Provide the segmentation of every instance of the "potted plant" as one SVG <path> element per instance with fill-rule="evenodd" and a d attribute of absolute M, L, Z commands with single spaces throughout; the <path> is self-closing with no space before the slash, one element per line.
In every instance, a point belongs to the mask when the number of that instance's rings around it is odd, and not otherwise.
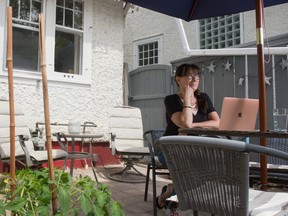
<path fill-rule="evenodd" d="M 73 181 L 69 173 L 66 173 L 60 169 L 55 169 L 55 182 L 57 189 L 57 199 L 59 208 L 58 209 L 57 216 L 78 215 L 109 215 L 122 216 L 124 213 L 121 204 L 111 198 L 111 193 L 107 185 L 97 183 L 87 176 L 83 177 L 81 175 Z M 51 215 L 51 193 L 49 185 L 52 183 L 49 178 L 49 171 L 47 168 L 43 168 L 36 170 L 26 169 L 16 171 L 16 181 L 15 179 L 16 188 L 13 195 L 11 194 L 10 185 L 10 176 L 5 174 L 0 183 L 0 192 L 3 196 L 3 200 L 0 200 L 0 215 L 6 215 L 7 211 L 13 212 L 14 215 L 36 215 L 47 216 Z"/>

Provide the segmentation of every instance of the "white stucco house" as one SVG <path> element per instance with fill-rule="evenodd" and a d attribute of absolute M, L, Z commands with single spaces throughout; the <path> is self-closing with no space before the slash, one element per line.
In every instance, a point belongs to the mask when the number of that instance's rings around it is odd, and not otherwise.
<path fill-rule="evenodd" d="M 51 122 L 66 123 L 73 118 L 82 122 L 91 121 L 97 124 L 97 131 L 105 134 L 104 141 L 108 139 L 108 109 L 115 105 L 122 105 L 123 42 L 124 24 L 125 14 L 123 10 L 123 2 L 116 0 L 68 0 L 64 1 L 52 0 L 37 0 L 25 1 L 25 4 L 19 4 L 20 1 L 10 0 L 0 0 L 0 98 L 8 98 L 8 83 L 6 62 L 7 30 L 7 5 L 13 5 L 13 41 L 14 93 L 15 101 L 22 105 L 30 128 L 34 129 L 36 122 L 44 122 L 41 69 L 38 47 L 38 14 L 43 13 L 45 22 L 46 54 L 46 61 Z"/>

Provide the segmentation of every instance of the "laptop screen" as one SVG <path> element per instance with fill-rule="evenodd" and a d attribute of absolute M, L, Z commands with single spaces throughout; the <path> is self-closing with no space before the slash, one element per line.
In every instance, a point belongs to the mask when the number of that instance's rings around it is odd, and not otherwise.
<path fill-rule="evenodd" d="M 224 97 L 221 112 L 219 129 L 222 130 L 226 130 L 247 131 L 251 131 L 255 130 L 256 121 L 258 112 L 259 104 L 259 100 L 257 99 L 240 98 Z"/>

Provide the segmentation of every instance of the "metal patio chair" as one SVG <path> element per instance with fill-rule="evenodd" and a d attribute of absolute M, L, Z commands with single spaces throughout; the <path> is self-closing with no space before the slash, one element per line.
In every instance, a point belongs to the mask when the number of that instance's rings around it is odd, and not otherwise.
<path fill-rule="evenodd" d="M 127 182 L 136 183 L 145 182 L 146 176 L 136 169 L 134 165 L 141 160 L 145 156 L 149 156 L 149 148 L 144 146 L 143 135 L 143 129 L 141 111 L 139 108 L 128 106 L 118 106 L 111 109 L 109 119 L 110 119 L 111 141 L 111 145 L 112 155 L 118 155 L 125 162 L 125 166 L 123 170 L 119 172 L 108 175 L 110 179 L 122 182 Z M 134 170 L 136 172 L 130 172 Z"/>
<path fill-rule="evenodd" d="M 15 103 L 15 149 L 15 159 L 20 163 L 25 166 L 30 167 L 41 165 L 48 162 L 47 150 L 35 150 L 33 143 L 30 138 L 30 132 L 26 122 L 25 116 L 21 108 L 21 104 Z M 9 100 L 0 100 L 0 160 L 5 163 L 10 163 L 10 119 Z M 64 150 L 58 149 L 53 149 L 52 154 L 53 160 L 66 160 L 67 154 Z"/>
<path fill-rule="evenodd" d="M 259 191 L 249 188 L 249 153 L 255 153 L 278 157 L 288 161 L 288 153 L 269 148 L 234 140 L 229 140 L 205 137 L 181 136 L 160 137 L 160 145 L 163 151 L 174 187 L 178 198 L 180 210 L 184 210 L 191 209 L 222 216 L 237 216 L 258 215 L 264 212 L 269 216 L 276 215 L 287 215 L 288 209 L 288 193 L 280 192 L 269 192 Z"/>
<path fill-rule="evenodd" d="M 145 132 L 143 136 L 149 148 L 150 156 L 151 161 L 148 163 L 147 168 L 146 181 L 145 186 L 144 201 L 147 201 L 148 190 L 150 177 L 150 172 L 152 169 L 152 180 L 153 200 L 153 211 L 154 216 L 158 215 L 157 214 L 156 198 L 157 198 L 156 176 L 159 175 L 169 175 L 168 167 L 162 164 L 161 164 L 159 160 L 158 159 L 158 150 L 160 149 L 159 142 L 159 138 L 163 136 L 165 129 L 155 129 L 153 130 L 149 130 Z"/>

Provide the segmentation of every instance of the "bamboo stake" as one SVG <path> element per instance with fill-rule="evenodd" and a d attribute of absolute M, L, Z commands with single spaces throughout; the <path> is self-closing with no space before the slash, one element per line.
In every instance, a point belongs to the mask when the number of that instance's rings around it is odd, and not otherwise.
<path fill-rule="evenodd" d="M 10 184 L 11 188 L 11 192 L 12 194 L 15 190 L 15 119 L 14 98 L 14 93 L 13 72 L 13 47 L 12 20 L 12 7 L 11 6 L 7 7 L 7 59 L 8 75 L 9 101 L 10 123 L 10 172 L 11 180 Z M 13 196 L 12 199 L 14 198 Z"/>
<path fill-rule="evenodd" d="M 54 169 L 52 153 L 51 131 L 50 128 L 50 118 L 49 107 L 48 88 L 47 82 L 46 65 L 45 47 L 44 26 L 44 19 L 41 13 L 39 16 L 39 44 L 41 56 L 42 81 L 43 89 L 44 110 L 45 120 L 46 140 L 47 144 L 48 164 L 50 179 L 52 181 L 54 181 Z M 57 193 L 56 186 L 53 182 L 50 187 L 50 189 L 52 193 L 52 204 L 53 214 L 57 214 Z"/>

